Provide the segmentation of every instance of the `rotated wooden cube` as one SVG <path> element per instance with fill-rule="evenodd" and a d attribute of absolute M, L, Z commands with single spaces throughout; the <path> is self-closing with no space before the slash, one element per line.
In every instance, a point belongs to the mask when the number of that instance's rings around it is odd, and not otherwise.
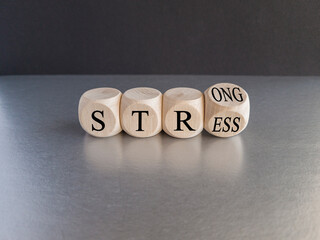
<path fill-rule="evenodd" d="M 79 102 L 78 111 L 79 120 L 80 124 L 85 131 L 91 135 L 97 137 L 107 137 L 115 135 L 119 133 L 122 129 L 120 124 L 119 113 L 120 102 L 122 93 L 118 90 L 113 88 L 97 88 L 86 91 L 81 97 Z"/>
<path fill-rule="evenodd" d="M 120 114 L 121 124 L 124 131 L 130 135 L 136 137 L 150 137 L 155 135 L 159 133 L 162 129 L 161 115 L 162 107 L 162 93 L 156 89 L 144 87 L 136 88 L 130 89 L 125 92 L 122 97 L 120 109 Z"/>
<path fill-rule="evenodd" d="M 163 130 L 169 135 L 173 137 L 180 138 L 188 138 L 193 137 L 197 135 L 203 130 L 204 112 L 204 100 L 202 92 L 198 90 L 191 88 L 185 88 L 182 87 L 170 89 L 164 93 L 163 98 Z"/>
<path fill-rule="evenodd" d="M 204 127 L 208 133 L 220 137 L 229 137 L 237 135 L 245 129 L 249 121 L 250 107 L 249 97 L 247 93 L 244 89 L 237 85 L 230 83 L 218 83 L 208 88 L 204 93 L 205 97 L 205 122 Z"/>

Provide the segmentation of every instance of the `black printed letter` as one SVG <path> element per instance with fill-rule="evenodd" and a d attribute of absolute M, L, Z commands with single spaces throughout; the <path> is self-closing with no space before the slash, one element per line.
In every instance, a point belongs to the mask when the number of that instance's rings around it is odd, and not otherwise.
<path fill-rule="evenodd" d="M 99 112 L 97 113 L 101 113 L 102 117 L 104 117 L 104 113 L 103 111 L 99 111 L 97 110 L 93 112 L 91 116 L 92 118 L 92 119 L 101 124 L 101 128 L 100 129 L 96 129 L 92 123 L 92 131 L 102 131 L 105 127 L 105 123 L 101 120 L 96 117 L 95 114 L 95 113 Z"/>
<path fill-rule="evenodd" d="M 213 89 L 212 87 L 212 97 L 218 102 L 220 102 L 222 100 L 222 96 L 218 88 L 214 87 Z M 219 92 L 220 99 L 219 100 L 215 97 L 214 90 L 217 90 L 218 94 Z"/>
<path fill-rule="evenodd" d="M 215 126 L 220 126 L 221 125 L 222 117 L 215 117 L 214 125 L 213 130 L 213 132 L 220 132 L 221 131 L 221 127 L 219 130 L 215 128 L 217 127 Z M 217 121 L 219 118 L 220 122 L 218 124 Z"/>
<path fill-rule="evenodd" d="M 236 127 L 235 131 L 232 127 L 232 132 L 237 132 L 239 129 L 239 125 L 236 121 L 237 119 L 240 124 L 240 117 L 235 117 L 233 121 L 233 123 Z"/>
<path fill-rule="evenodd" d="M 132 111 L 132 117 L 134 113 L 138 113 L 138 129 L 135 131 L 144 131 L 142 128 L 142 113 L 146 113 L 147 115 L 148 116 L 149 116 L 149 112 L 147 111 Z"/>
<path fill-rule="evenodd" d="M 242 102 L 243 100 L 242 93 L 241 93 L 239 88 L 236 87 L 236 88 L 233 88 L 233 92 L 232 90 L 234 98 L 239 102 Z M 240 98 L 240 99 L 237 98 L 235 94 L 235 90 L 237 89 L 239 92 L 239 94 L 238 94 Z"/>
<path fill-rule="evenodd" d="M 191 115 L 190 112 L 186 111 L 173 111 L 177 113 L 177 129 L 173 130 L 176 131 L 184 131 L 181 128 L 181 123 L 182 121 L 189 130 L 190 131 L 195 131 L 195 129 L 192 129 L 188 123 L 186 122 L 191 119 Z M 185 113 L 187 116 L 187 118 L 183 120 L 181 120 L 181 113 Z"/>

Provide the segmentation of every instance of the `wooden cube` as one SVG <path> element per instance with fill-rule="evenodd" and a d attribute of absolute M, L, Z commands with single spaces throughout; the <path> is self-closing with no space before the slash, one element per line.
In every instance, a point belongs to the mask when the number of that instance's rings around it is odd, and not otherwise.
<path fill-rule="evenodd" d="M 188 138 L 193 137 L 197 135 L 203 130 L 204 112 L 204 98 L 202 93 L 198 90 L 191 88 L 181 88 L 176 88 L 170 89 L 164 93 L 163 100 L 163 130 L 169 135 L 173 137 L 180 138 Z"/>
<path fill-rule="evenodd" d="M 162 129 L 161 115 L 162 103 L 162 93 L 156 89 L 143 87 L 144 88 L 136 88 L 130 89 L 125 92 L 122 97 L 120 110 L 120 114 L 121 124 L 124 131 L 130 135 L 136 137 L 150 137 L 155 135 L 159 133 Z"/>
<path fill-rule="evenodd" d="M 237 85 L 229 83 L 220 83 L 212 86 L 207 89 L 204 94 L 205 96 L 205 122 L 204 127 L 208 133 L 220 137 L 230 137 L 238 134 L 245 129 L 248 123 L 249 119 L 250 108 L 249 97 L 247 93 L 244 89 Z"/>
<path fill-rule="evenodd" d="M 119 116 L 120 99 L 122 94 L 119 90 L 112 88 L 97 88 L 86 91 L 81 97 L 79 102 L 78 111 L 79 121 L 83 129 L 88 133 L 93 136 L 98 137 L 109 137 L 121 132 L 121 128 Z"/>

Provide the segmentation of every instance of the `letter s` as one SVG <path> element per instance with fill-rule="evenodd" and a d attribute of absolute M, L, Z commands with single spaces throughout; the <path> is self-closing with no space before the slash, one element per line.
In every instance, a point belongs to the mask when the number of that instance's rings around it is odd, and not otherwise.
<path fill-rule="evenodd" d="M 235 131 L 232 126 L 231 132 L 232 131 L 233 132 L 237 132 L 238 131 L 240 127 L 238 123 L 241 123 L 240 122 L 240 117 L 236 117 L 233 119 L 233 123 L 236 127 Z M 237 124 L 236 120 L 238 119 L 239 120 Z"/>
<path fill-rule="evenodd" d="M 92 131 L 101 131 L 105 128 L 105 124 L 102 120 L 98 119 L 95 115 L 97 113 L 101 113 L 102 117 L 104 117 L 104 113 L 103 111 L 99 111 L 97 110 L 93 112 L 91 116 L 93 120 L 99 123 L 100 125 L 101 123 L 101 127 L 100 129 L 96 129 L 92 123 Z"/>

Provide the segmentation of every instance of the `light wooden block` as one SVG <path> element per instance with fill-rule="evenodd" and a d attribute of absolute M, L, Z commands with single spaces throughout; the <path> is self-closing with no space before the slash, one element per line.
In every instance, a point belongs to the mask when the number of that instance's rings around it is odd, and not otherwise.
<path fill-rule="evenodd" d="M 193 137 L 197 135 L 203 130 L 204 112 L 204 98 L 202 93 L 198 90 L 191 88 L 184 88 L 176 88 L 170 89 L 164 93 L 163 98 L 163 130 L 169 135 L 173 137 L 180 138 L 188 138 Z"/>
<path fill-rule="evenodd" d="M 125 92 L 122 97 L 120 110 L 120 114 L 121 124 L 124 131 L 130 135 L 136 137 L 150 137 L 155 135 L 159 133 L 162 129 L 161 115 L 162 103 L 162 93 L 156 89 L 144 87 L 136 88 L 130 89 Z"/>
<path fill-rule="evenodd" d="M 119 116 L 119 111 L 121 96 L 122 95 L 120 91 L 116 89 L 112 88 L 97 88 L 86 91 L 81 97 L 79 102 L 78 111 L 79 121 L 83 129 L 88 133 L 93 136 L 98 137 L 107 137 L 112 136 L 121 132 L 121 128 Z"/>
<path fill-rule="evenodd" d="M 207 132 L 213 135 L 220 137 L 229 137 L 237 135 L 245 129 L 247 125 L 249 120 L 250 106 L 249 97 L 247 93 L 244 89 L 237 85 L 229 83 L 220 83 L 212 86 L 207 89 L 204 94 L 205 96 L 205 128 Z"/>

